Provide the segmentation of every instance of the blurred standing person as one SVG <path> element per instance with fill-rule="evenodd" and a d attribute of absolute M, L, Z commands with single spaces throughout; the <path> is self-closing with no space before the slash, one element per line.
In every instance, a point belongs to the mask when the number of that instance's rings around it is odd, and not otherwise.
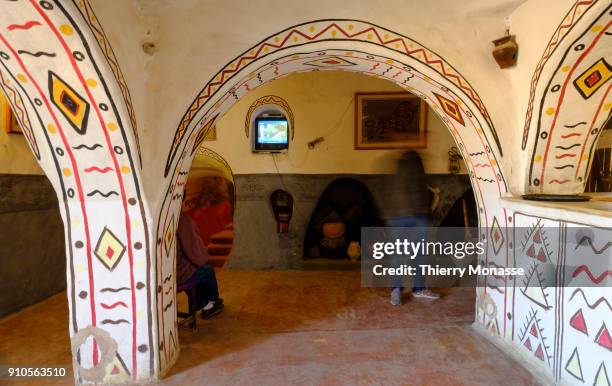
<path fill-rule="evenodd" d="M 430 201 L 430 194 L 427 187 L 424 168 L 419 154 L 415 151 L 409 151 L 404 153 L 398 161 L 396 173 L 387 177 L 384 186 L 384 197 L 379 206 L 387 227 L 412 227 L 425 228 L 429 226 Z M 413 298 L 430 299 L 438 299 L 440 295 L 426 288 L 425 279 L 418 268 L 423 259 L 423 255 L 416 255 L 411 265 L 417 267 L 412 289 Z M 401 278 L 397 277 L 393 280 L 390 302 L 394 305 L 400 305 L 403 289 Z M 418 234 L 425 238 L 424 229 L 422 233 L 419 229 Z"/>

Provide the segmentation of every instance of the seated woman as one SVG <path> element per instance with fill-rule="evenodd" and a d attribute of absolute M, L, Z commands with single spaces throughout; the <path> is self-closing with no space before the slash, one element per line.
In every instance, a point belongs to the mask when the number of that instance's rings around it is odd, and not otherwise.
<path fill-rule="evenodd" d="M 177 266 L 176 271 L 178 285 L 191 284 L 195 285 L 196 291 L 196 305 L 197 309 L 201 309 L 202 318 L 208 319 L 222 311 L 223 307 L 223 301 L 219 296 L 218 287 L 214 269 L 211 265 L 207 264 L 208 256 L 208 250 L 199 235 L 197 226 L 193 220 L 187 215 L 183 211 L 180 215 L 177 232 Z"/>

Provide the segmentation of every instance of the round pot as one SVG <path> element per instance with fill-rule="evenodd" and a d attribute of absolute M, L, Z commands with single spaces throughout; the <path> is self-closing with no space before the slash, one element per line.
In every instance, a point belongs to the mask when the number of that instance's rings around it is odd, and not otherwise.
<path fill-rule="evenodd" d="M 347 249 L 347 254 L 351 260 L 355 261 L 359 259 L 361 255 L 361 249 L 360 245 L 358 241 L 351 241 Z"/>
<path fill-rule="evenodd" d="M 330 222 L 328 223 L 324 223 L 322 228 L 323 234 L 326 239 L 332 239 L 339 238 L 343 236 L 345 231 L 345 224 L 341 222 Z"/>

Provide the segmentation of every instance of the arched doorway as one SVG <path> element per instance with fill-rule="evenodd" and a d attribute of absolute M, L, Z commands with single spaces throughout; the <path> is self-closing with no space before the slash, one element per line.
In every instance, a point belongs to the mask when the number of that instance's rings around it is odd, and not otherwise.
<path fill-rule="evenodd" d="M 201 237 L 209 252 L 209 262 L 216 267 L 223 267 L 230 254 L 234 237 L 234 230 L 232 222 L 235 205 L 235 189 L 234 178 L 231 168 L 221 155 L 208 148 L 200 147 L 196 153 L 185 189 L 186 197 L 183 205 L 187 208 L 186 214 L 192 218 L 198 227 Z"/>
<path fill-rule="evenodd" d="M 198 147 L 204 133 L 243 95 L 259 85 L 294 72 L 330 70 L 355 71 L 389 80 L 421 97 L 445 122 L 456 142 L 468 168 L 478 208 L 479 225 L 483 228 L 502 235 L 507 240 L 507 217 L 504 209 L 498 205 L 498 199 L 508 191 L 499 162 L 502 152 L 496 133 L 487 111 L 475 90 L 454 68 L 435 53 L 405 36 L 366 22 L 353 20 L 323 20 L 293 26 L 266 39 L 237 57 L 208 82 L 184 115 L 176 132 L 166 166 L 168 186 L 160 211 L 157 231 L 158 239 L 172 239 L 178 202 L 173 199 L 180 191 L 191 166 L 191 152 Z M 169 344 L 168 336 L 176 336 L 175 325 L 176 314 L 168 298 L 158 302 L 157 310 L 161 328 L 159 332 L 164 348 Z M 158 243 L 157 254 L 158 284 L 174 270 L 173 262 L 171 250 Z M 500 315 L 490 315 L 483 323 L 501 325 L 501 336 L 506 334 L 504 313 L 506 298 L 506 288 L 490 295 L 500 304 Z M 508 249 L 489 244 L 484 264 L 494 261 L 502 265 L 506 264 Z M 163 368 L 174 362 L 175 356 L 160 351 L 159 358 Z"/>

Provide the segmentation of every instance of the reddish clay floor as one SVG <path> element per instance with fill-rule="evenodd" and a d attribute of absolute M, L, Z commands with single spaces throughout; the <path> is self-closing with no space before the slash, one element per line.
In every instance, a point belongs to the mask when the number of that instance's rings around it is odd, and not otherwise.
<path fill-rule="evenodd" d="M 471 326 L 474 313 L 474 294 L 472 288 L 445 290 L 442 299 L 435 301 L 412 300 L 407 294 L 403 307 L 390 306 L 386 289 L 361 289 L 359 272 L 343 271 L 223 271 L 218 274 L 222 294 L 226 305 L 224 312 L 210 321 L 199 320 L 197 332 L 182 328 L 180 332 L 181 353 L 178 362 L 160 383 L 167 385 L 203 384 L 212 385 L 368 385 L 372 384 L 401 385 L 531 385 L 538 383 L 521 365 L 476 333 Z M 0 364 L 50 366 L 64 366 L 70 370 L 70 355 L 65 294 L 60 294 L 0 321 Z M 65 379 L 47 380 L 37 384 L 72 384 L 72 377 L 71 373 Z M 16 385 L 34 384 L 36 382 L 18 381 Z"/>

